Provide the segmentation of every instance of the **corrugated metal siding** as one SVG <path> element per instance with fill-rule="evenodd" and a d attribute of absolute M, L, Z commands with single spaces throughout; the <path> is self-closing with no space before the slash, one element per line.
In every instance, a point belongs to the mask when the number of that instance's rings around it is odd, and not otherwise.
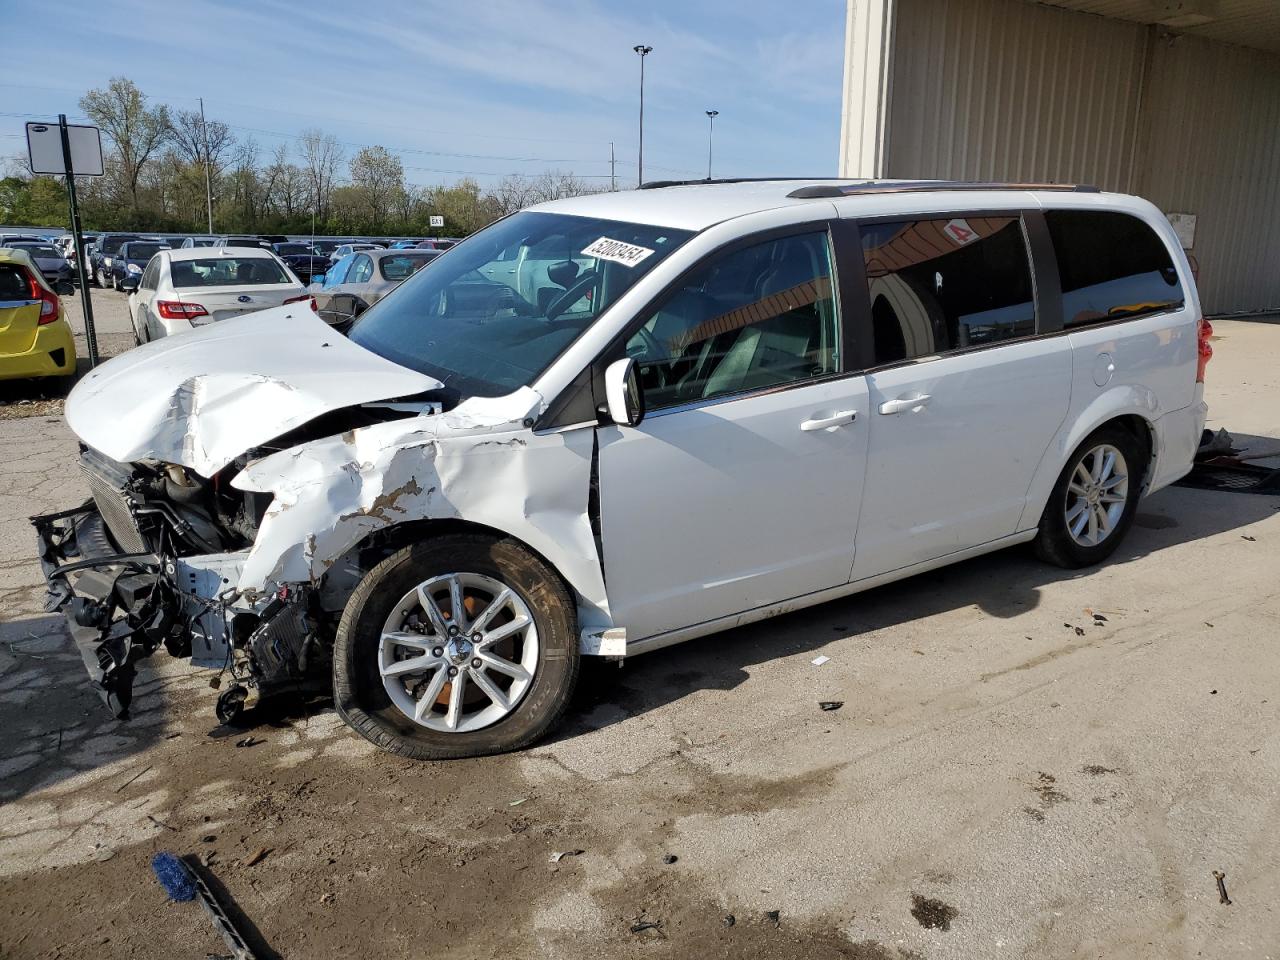
<path fill-rule="evenodd" d="M 896 28 L 888 140 L 889 176 L 1097 183 L 1109 189 L 1130 189 L 1146 31 L 1141 25 L 1106 20 L 1014 0 L 900 0 Z"/>
<path fill-rule="evenodd" d="M 1206 312 L 1221 313 L 1280 308 L 1280 57 L 1187 36 L 1157 40 L 1153 47 L 1144 114 L 1141 163 L 1136 191 L 1167 211 L 1197 214 L 1194 253 L 1200 265 L 1200 295 Z"/>
<path fill-rule="evenodd" d="M 1201 299 L 1207 313 L 1256 311 L 1280 307 L 1280 56 L 1186 36 L 1164 37 L 1139 24 L 1013 0 L 898 0 L 891 74 L 886 176 L 902 177 L 1090 183 L 1147 197 L 1166 211 L 1198 215 L 1194 251 L 1201 268 Z"/>

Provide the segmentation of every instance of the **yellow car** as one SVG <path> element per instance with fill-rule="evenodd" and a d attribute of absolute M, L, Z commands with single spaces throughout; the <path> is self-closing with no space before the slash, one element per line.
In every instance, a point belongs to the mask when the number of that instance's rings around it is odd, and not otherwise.
<path fill-rule="evenodd" d="M 25 251 L 0 247 L 0 380 L 72 375 L 77 367 L 73 333 L 67 321 L 57 292 L 47 283 Z"/>

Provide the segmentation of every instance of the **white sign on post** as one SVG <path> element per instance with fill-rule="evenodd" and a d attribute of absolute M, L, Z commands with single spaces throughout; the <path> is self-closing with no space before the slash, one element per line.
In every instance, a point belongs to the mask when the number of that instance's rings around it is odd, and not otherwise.
<path fill-rule="evenodd" d="M 1195 234 L 1197 219 L 1197 215 L 1186 213 L 1167 213 L 1167 218 L 1172 226 L 1183 248 L 1189 250 L 1194 247 Z"/>
<path fill-rule="evenodd" d="M 28 122 L 26 126 L 30 168 L 33 173 L 63 175 L 66 171 L 59 125 L 55 123 L 42 123 Z M 99 128 L 91 126 L 67 125 L 68 137 L 74 174 L 78 176 L 104 176 L 103 158 Z"/>
<path fill-rule="evenodd" d="M 432 228 L 444 228 L 444 217 L 441 215 L 431 215 L 429 218 L 429 226 Z"/>

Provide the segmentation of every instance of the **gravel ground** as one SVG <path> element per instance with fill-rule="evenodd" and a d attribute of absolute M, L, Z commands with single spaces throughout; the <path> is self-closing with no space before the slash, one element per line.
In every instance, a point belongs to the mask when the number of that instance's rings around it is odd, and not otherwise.
<path fill-rule="evenodd" d="M 1280 498 L 1170 488 L 1146 500 L 1122 550 L 1104 567 L 1070 573 L 1038 564 L 1023 550 L 1005 551 L 855 597 L 588 672 L 564 730 L 523 754 L 449 763 L 413 764 L 379 754 L 342 727 L 327 704 L 258 716 L 250 731 L 218 728 L 207 675 L 158 656 L 140 674 L 135 719 L 115 724 L 90 690 L 60 620 L 45 614 L 27 514 L 74 504 L 84 488 L 71 463 L 75 442 L 56 417 L 0 422 L 0 904 L 0 958 L 70 957 L 201 958 L 222 948 L 197 906 L 167 903 L 147 864 L 156 850 L 200 854 L 270 949 L 262 957 L 602 958 L 1164 958 L 1280 956 L 1280 791 L 1280 645 Z M 1212 427 L 1228 426 L 1259 452 L 1280 439 L 1280 326 L 1222 322 L 1209 375 Z M 1232 904 L 1220 904 L 1213 871 L 1223 871 Z"/>

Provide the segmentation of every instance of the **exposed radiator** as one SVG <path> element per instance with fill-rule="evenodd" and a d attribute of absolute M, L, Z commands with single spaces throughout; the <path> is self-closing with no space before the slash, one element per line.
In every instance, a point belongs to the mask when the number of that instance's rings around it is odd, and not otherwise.
<path fill-rule="evenodd" d="M 86 450 L 80 461 L 88 482 L 91 494 L 114 540 L 122 551 L 128 553 L 144 553 L 149 549 L 140 532 L 122 487 L 126 476 L 119 471 L 121 466 L 90 450 Z"/>

